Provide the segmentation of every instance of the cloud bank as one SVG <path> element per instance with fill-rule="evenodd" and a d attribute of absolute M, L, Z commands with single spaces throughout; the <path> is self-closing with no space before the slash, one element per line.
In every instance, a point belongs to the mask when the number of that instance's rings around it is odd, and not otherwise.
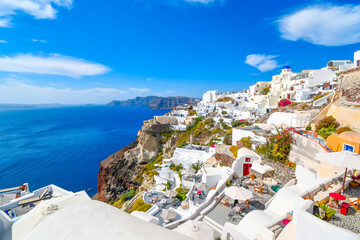
<path fill-rule="evenodd" d="M 5 72 L 29 73 L 40 74 L 44 74 L 65 76 L 72 77 L 76 78 L 84 76 L 101 75 L 111 70 L 102 64 L 94 63 L 81 59 L 67 56 L 63 56 L 58 54 L 54 54 L 49 56 L 37 56 L 30 54 L 21 54 L 14 57 L 4 56 L 0 57 L 0 71 Z"/>
<path fill-rule="evenodd" d="M 217 2 L 219 0 L 184 0 L 185 2 L 194 3 L 208 4 Z"/>
<path fill-rule="evenodd" d="M 10 27 L 11 25 L 12 16 L 13 16 L 19 13 L 24 13 L 32 16 L 37 19 L 52 19 L 56 18 L 57 8 L 63 7 L 64 8 L 71 8 L 74 0 L 0 0 L 0 27 Z"/>
<path fill-rule="evenodd" d="M 265 72 L 270 71 L 278 67 L 279 67 L 279 65 L 277 61 L 273 59 L 277 57 L 276 55 L 252 54 L 251 54 L 246 57 L 245 63 L 251 66 L 255 67 L 261 71 L 261 72 Z"/>
<path fill-rule="evenodd" d="M 278 20 L 279 29 L 281 33 L 282 38 L 293 41 L 303 40 L 317 45 L 332 46 L 339 46 L 352 44 L 360 42 L 360 5 L 345 5 L 341 6 L 331 5 L 314 5 L 303 9 L 301 9 L 289 15 L 285 15 Z"/>
<path fill-rule="evenodd" d="M 34 42 L 47 43 L 47 41 L 46 40 L 36 39 L 31 39 L 30 41 Z"/>
<path fill-rule="evenodd" d="M 22 104 L 26 103 L 33 104 L 56 103 L 67 104 L 79 104 L 94 103 L 103 104 L 111 101 L 114 99 L 118 99 L 122 98 L 122 95 L 127 93 L 127 91 L 123 91 L 115 88 L 91 88 L 79 90 L 68 88 L 42 87 L 12 79 L 7 79 L 6 81 L 0 84 L 0 103 L 15 103 Z"/>
<path fill-rule="evenodd" d="M 145 88 L 141 89 L 137 88 L 129 88 L 130 90 L 135 92 L 142 93 L 152 91 L 149 89 Z"/>

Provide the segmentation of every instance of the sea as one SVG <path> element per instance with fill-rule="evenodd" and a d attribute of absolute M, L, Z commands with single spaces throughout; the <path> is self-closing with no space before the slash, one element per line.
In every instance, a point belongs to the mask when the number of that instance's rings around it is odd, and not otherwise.
<path fill-rule="evenodd" d="M 0 110 L 0 189 L 18 186 L 28 182 L 31 191 L 50 184 L 54 184 L 60 187 L 73 192 L 86 190 L 90 196 L 96 194 L 98 170 L 100 162 L 129 144 L 136 139 L 137 133 L 141 128 L 144 120 L 150 119 L 157 115 L 162 115 L 170 110 L 153 110 L 141 107 L 80 106 L 73 107 L 36 108 L 32 109 L 6 109 Z"/>

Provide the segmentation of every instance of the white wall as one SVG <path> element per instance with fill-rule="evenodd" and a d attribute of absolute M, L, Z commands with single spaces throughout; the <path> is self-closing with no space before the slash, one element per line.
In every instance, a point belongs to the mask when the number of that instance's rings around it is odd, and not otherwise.
<path fill-rule="evenodd" d="M 222 177 L 219 173 L 219 175 L 208 175 L 204 174 L 202 178 L 202 182 L 206 183 L 210 188 L 213 188 L 217 186 L 217 184 Z"/>
<path fill-rule="evenodd" d="M 236 147 L 236 142 L 240 140 L 242 139 L 240 138 L 247 137 L 253 137 L 256 135 L 253 132 L 245 130 L 237 129 L 238 128 L 233 128 L 232 133 L 232 145 L 235 145 Z"/>
<path fill-rule="evenodd" d="M 328 70 L 314 70 L 309 73 L 309 77 L 308 86 L 311 87 L 319 85 L 321 85 L 326 82 L 330 82 L 336 79 L 336 74 L 334 71 Z"/>
<path fill-rule="evenodd" d="M 215 102 L 216 100 L 216 95 L 218 95 L 218 91 L 216 90 L 211 90 L 213 91 L 208 91 L 204 93 L 203 98 L 203 102 L 210 103 Z"/>
<path fill-rule="evenodd" d="M 317 218 L 313 215 L 305 211 L 300 210 L 297 215 L 296 223 L 295 240 L 311 239 L 324 240 L 337 240 L 341 239 L 354 240 L 360 240 L 360 235 L 354 233 L 344 229 L 337 227 Z"/>
<path fill-rule="evenodd" d="M 354 66 L 357 67 L 355 66 L 360 66 L 360 49 L 358 52 L 357 50 L 354 54 Z"/>
<path fill-rule="evenodd" d="M 251 155 L 246 155 L 242 156 L 235 161 L 234 162 L 232 166 L 233 171 L 238 175 L 236 176 L 243 176 L 243 165 L 245 162 L 245 158 L 250 158 L 250 162 L 246 162 L 246 164 L 253 164 L 254 161 L 260 160 L 261 159 L 257 156 Z"/>

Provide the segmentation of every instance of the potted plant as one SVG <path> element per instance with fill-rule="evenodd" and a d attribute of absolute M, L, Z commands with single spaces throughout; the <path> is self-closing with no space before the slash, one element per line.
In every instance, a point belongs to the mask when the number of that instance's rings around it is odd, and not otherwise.
<path fill-rule="evenodd" d="M 232 182 L 231 180 L 228 180 L 226 184 L 227 187 L 230 187 Z"/>
<path fill-rule="evenodd" d="M 360 177 L 360 175 L 356 176 L 355 175 L 351 177 L 352 179 L 353 180 L 349 183 L 352 188 L 355 188 L 359 186 L 359 182 L 357 181 Z"/>
<path fill-rule="evenodd" d="M 334 216 L 336 213 L 336 211 L 329 207 L 326 207 L 325 214 L 326 214 L 326 218 L 327 220 L 331 220 L 332 216 Z"/>

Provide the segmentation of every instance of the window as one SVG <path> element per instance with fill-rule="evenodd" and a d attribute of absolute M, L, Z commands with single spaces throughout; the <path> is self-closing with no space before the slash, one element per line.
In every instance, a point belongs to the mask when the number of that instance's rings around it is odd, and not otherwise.
<path fill-rule="evenodd" d="M 354 152 L 354 146 L 349 145 L 344 143 L 343 146 L 343 150 L 346 151 Z"/>
<path fill-rule="evenodd" d="M 251 161 L 250 158 L 245 158 L 245 162 L 250 162 Z"/>

